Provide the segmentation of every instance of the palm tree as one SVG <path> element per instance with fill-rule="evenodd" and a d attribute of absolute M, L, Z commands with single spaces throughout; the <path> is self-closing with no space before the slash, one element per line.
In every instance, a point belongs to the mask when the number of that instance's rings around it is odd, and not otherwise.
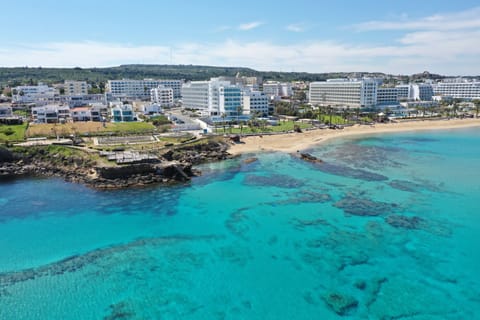
<path fill-rule="evenodd" d="M 350 108 L 348 105 L 347 107 L 343 109 L 343 115 L 344 123 L 347 123 L 347 118 L 348 120 L 350 112 Z"/>
<path fill-rule="evenodd" d="M 475 112 L 475 116 L 477 119 L 479 114 L 480 108 L 480 99 L 475 99 L 477 100 L 473 100 L 474 106 L 475 104 L 475 108 L 476 114 Z"/>
<path fill-rule="evenodd" d="M 355 109 L 356 118 L 357 124 L 360 120 L 360 109 L 359 107 Z"/>
<path fill-rule="evenodd" d="M 321 118 L 321 112 L 322 110 L 320 105 L 317 105 L 318 119 L 318 121 L 322 121 L 321 120 L 320 116 Z"/>
<path fill-rule="evenodd" d="M 454 101 L 453 106 L 453 114 L 455 118 L 457 117 L 458 105 L 458 101 Z"/>
<path fill-rule="evenodd" d="M 332 117 L 333 113 L 333 109 L 329 104 L 328 109 L 328 111 L 330 120 L 329 121 L 329 125 L 332 125 Z"/>
<path fill-rule="evenodd" d="M 225 120 L 227 115 L 225 114 L 227 113 L 222 112 L 224 113 L 221 113 L 222 122 L 223 128 L 223 132 L 225 135 L 226 131 Z"/>

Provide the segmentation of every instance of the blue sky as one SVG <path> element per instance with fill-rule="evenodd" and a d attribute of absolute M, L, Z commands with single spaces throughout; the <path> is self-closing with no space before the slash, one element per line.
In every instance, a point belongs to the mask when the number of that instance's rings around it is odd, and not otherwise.
<path fill-rule="evenodd" d="M 480 75 L 480 2 L 467 0 L 457 1 L 432 0 L 374 1 L 365 0 L 307 1 L 231 1 L 181 0 L 171 1 L 139 0 L 135 1 L 87 0 L 74 2 L 45 0 L 41 1 L 24 0 L 20 4 L 13 0 L 2 4 L 0 47 L 0 66 L 62 66 L 99 67 L 133 63 L 176 64 L 196 64 L 226 66 L 243 66 L 262 70 L 324 72 L 347 71 L 374 71 L 398 74 L 407 74 L 427 71 L 451 75 Z"/>

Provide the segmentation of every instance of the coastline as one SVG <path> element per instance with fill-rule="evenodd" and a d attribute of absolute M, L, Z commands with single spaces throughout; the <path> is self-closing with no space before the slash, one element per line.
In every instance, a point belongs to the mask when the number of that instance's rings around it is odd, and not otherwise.
<path fill-rule="evenodd" d="M 406 122 L 386 123 L 387 124 L 378 123 L 371 125 L 356 125 L 342 129 L 335 130 L 329 129 L 319 129 L 307 131 L 300 133 L 290 133 L 273 135 L 253 136 L 242 137 L 242 142 L 232 145 L 228 151 L 234 156 L 247 153 L 268 152 L 276 151 L 290 153 L 307 149 L 324 143 L 330 140 L 344 137 L 376 135 L 376 134 L 402 132 L 415 131 L 440 130 L 475 127 L 480 126 L 480 119 L 473 118 L 473 119 L 428 120 L 422 120 Z"/>

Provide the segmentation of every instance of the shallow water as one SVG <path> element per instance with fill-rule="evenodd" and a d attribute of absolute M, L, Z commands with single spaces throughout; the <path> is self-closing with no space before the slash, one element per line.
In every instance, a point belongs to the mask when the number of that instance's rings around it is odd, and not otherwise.
<path fill-rule="evenodd" d="M 0 184 L 0 319 L 384 319 L 474 319 L 480 314 L 480 253 L 480 196 L 480 129 L 394 134 L 361 139 L 339 140 L 308 151 L 324 160 L 324 164 L 310 164 L 282 152 L 255 155 L 260 160 L 247 164 L 238 159 L 202 166 L 204 174 L 186 185 L 118 191 L 96 191 L 54 179 L 26 179 Z"/>

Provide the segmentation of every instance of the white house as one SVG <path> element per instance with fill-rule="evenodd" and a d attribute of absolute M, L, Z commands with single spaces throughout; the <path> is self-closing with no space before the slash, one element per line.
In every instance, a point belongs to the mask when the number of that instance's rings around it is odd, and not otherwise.
<path fill-rule="evenodd" d="M 0 106 L 0 118 L 3 118 L 12 117 L 13 115 L 12 107 L 8 106 Z"/>
<path fill-rule="evenodd" d="M 35 107 L 32 108 L 32 117 L 34 122 L 41 123 L 55 123 L 63 121 L 67 121 L 70 117 L 70 110 L 68 106 L 46 105 L 47 106 Z"/>
<path fill-rule="evenodd" d="M 123 104 L 121 105 L 117 104 L 111 108 L 111 116 L 112 122 L 128 122 L 135 121 L 135 115 L 133 111 L 133 106 L 129 104 Z"/>
<path fill-rule="evenodd" d="M 159 104 L 151 103 L 153 104 L 145 104 L 140 107 L 140 109 L 143 114 L 150 115 L 159 114 L 163 112 L 162 106 Z"/>
<path fill-rule="evenodd" d="M 70 109 L 70 111 L 71 117 L 73 121 L 91 121 L 92 119 L 91 108 L 89 107 L 77 107 Z"/>

